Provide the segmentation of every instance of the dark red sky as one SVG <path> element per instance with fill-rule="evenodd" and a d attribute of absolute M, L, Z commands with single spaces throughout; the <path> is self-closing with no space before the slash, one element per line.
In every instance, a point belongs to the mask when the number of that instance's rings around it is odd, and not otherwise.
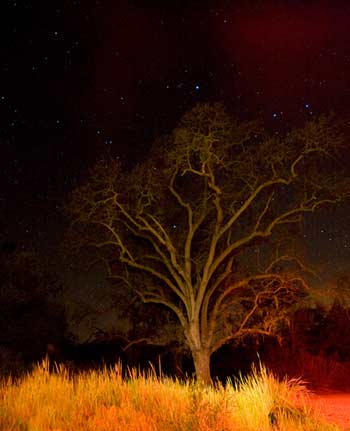
<path fill-rule="evenodd" d="M 250 108 L 260 107 L 265 110 L 276 108 L 283 109 L 288 117 L 307 103 L 317 111 L 333 109 L 339 110 L 348 109 L 346 98 L 349 94 L 350 50 L 348 26 L 350 17 L 350 7 L 323 6 L 318 1 L 318 5 L 302 6 L 265 6 L 253 12 L 244 9 L 241 13 L 228 14 L 227 23 L 219 29 L 225 57 L 233 59 L 240 69 L 240 79 L 236 84 L 238 88 L 248 88 Z"/>
<path fill-rule="evenodd" d="M 263 117 L 269 127 L 275 131 L 291 127 L 319 113 L 333 110 L 340 114 L 350 114 L 350 7 L 335 1 L 228 1 L 82 0 L 18 1 L 10 0 L 3 7 L 0 20 L 0 48 L 2 52 L 0 70 L 0 135 L 1 153 L 0 226 L 2 239 L 17 242 L 25 247 L 55 249 L 62 232 L 63 220 L 59 210 L 63 199 L 101 152 L 108 148 L 127 164 L 143 158 L 153 137 L 173 127 L 182 113 L 199 101 L 222 101 L 241 118 Z M 347 206 L 334 215 L 325 214 L 308 224 L 305 240 L 315 261 L 319 261 L 329 274 L 350 270 L 350 216 Z"/>
<path fill-rule="evenodd" d="M 350 17 L 350 8 L 332 3 L 319 2 L 305 6 L 305 2 L 275 2 L 274 6 L 265 1 L 249 7 L 238 3 L 209 2 L 203 6 L 189 1 L 187 8 L 120 8 L 113 6 L 107 7 L 97 19 L 100 42 L 96 47 L 95 84 L 90 95 L 96 102 L 96 109 L 101 112 L 142 113 L 141 105 L 151 102 L 151 89 L 163 104 L 156 115 L 175 108 L 172 103 L 175 91 L 181 83 L 186 90 L 178 92 L 183 96 L 193 90 L 197 82 L 201 84 L 201 97 L 213 99 L 224 99 L 238 111 L 242 109 L 252 115 L 268 116 L 276 110 L 283 110 L 285 117 L 293 119 L 299 113 L 305 114 L 305 104 L 316 112 L 332 110 L 347 110 L 347 102 L 350 80 L 350 39 L 348 29 Z M 148 103 L 148 109 L 156 110 L 156 103 Z"/>

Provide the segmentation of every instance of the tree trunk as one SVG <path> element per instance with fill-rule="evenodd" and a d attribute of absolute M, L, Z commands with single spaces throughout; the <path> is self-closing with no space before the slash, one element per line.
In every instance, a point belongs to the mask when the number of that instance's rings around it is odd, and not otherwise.
<path fill-rule="evenodd" d="M 205 348 L 202 348 L 192 353 L 197 381 L 209 386 L 213 382 L 211 381 L 210 366 L 210 354 L 209 350 Z"/>

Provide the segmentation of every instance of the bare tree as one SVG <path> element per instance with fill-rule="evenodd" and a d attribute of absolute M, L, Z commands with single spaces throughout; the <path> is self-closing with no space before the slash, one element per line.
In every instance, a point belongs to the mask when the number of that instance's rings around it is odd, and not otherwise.
<path fill-rule="evenodd" d="M 342 175 L 340 156 L 344 143 L 341 127 L 331 118 L 322 116 L 283 136 L 269 135 L 258 122 L 239 122 L 229 116 L 221 105 L 203 104 L 185 114 L 172 134 L 156 142 L 147 159 L 128 172 L 123 172 L 117 160 L 102 160 L 95 166 L 87 183 L 75 189 L 67 206 L 73 224 L 67 241 L 77 249 L 88 245 L 94 247 L 107 266 L 111 278 L 130 287 L 146 302 L 162 304 L 175 313 L 193 357 L 197 378 L 206 383 L 210 383 L 210 356 L 225 343 L 251 335 L 275 335 L 289 311 L 302 297 L 307 287 L 301 263 L 281 248 L 274 255 L 266 244 L 267 239 L 280 238 L 286 228 L 300 224 L 305 213 L 317 211 L 321 206 L 334 204 L 349 196 L 349 179 Z M 251 256 L 259 256 L 259 263 Z"/>

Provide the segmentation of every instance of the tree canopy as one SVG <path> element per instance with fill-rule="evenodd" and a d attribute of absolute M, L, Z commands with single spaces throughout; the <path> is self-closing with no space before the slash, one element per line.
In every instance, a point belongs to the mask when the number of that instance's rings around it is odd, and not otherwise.
<path fill-rule="evenodd" d="M 176 315 L 194 360 L 197 377 L 206 382 L 210 381 L 210 355 L 230 340 L 258 334 L 276 334 L 282 322 L 307 289 L 302 262 L 291 254 L 289 241 L 282 241 L 288 230 L 301 223 L 304 215 L 327 205 L 333 205 L 349 197 L 349 177 L 345 175 L 341 155 L 345 148 L 344 126 L 332 117 L 321 116 L 283 135 L 268 133 L 258 121 L 238 122 L 219 104 L 201 104 L 184 115 L 172 133 L 156 141 L 147 158 L 129 171 L 124 171 L 118 160 L 110 158 L 100 160 L 92 170 L 87 182 L 74 190 L 66 208 L 73 222 L 66 241 L 75 251 L 87 246 L 94 248 L 98 257 L 105 263 L 110 279 L 131 289 L 146 302 L 162 304 Z M 273 249 L 266 242 L 272 240 L 279 246 Z"/>

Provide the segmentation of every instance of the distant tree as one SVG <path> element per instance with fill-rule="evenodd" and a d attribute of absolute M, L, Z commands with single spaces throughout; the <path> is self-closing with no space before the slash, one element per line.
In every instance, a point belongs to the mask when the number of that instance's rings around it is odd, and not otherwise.
<path fill-rule="evenodd" d="M 197 378 L 206 383 L 210 382 L 210 355 L 226 343 L 249 336 L 276 334 L 292 308 L 304 295 L 307 287 L 301 262 L 280 246 L 275 254 L 265 241 L 274 239 L 277 245 L 289 227 L 297 226 L 303 219 L 304 214 L 316 211 L 322 206 L 335 204 L 349 196 L 349 179 L 343 176 L 341 154 L 344 144 L 341 126 L 331 118 L 322 116 L 283 136 L 275 134 L 269 135 L 258 122 L 238 122 L 229 115 L 220 104 L 197 106 L 182 117 L 177 128 L 168 136 L 156 142 L 146 159 L 130 171 L 123 171 L 118 161 L 112 159 L 100 160 L 92 170 L 87 182 L 73 191 L 66 209 L 73 223 L 65 241 L 76 251 L 87 246 L 93 247 L 106 266 L 111 279 L 135 291 L 144 302 L 162 304 L 176 315 L 186 342 L 193 357 Z"/>
<path fill-rule="evenodd" d="M 136 357 L 144 351 L 166 352 L 167 358 L 174 363 L 173 370 L 178 372 L 177 359 L 187 356 L 187 349 L 183 342 L 183 333 L 173 312 L 158 304 L 144 304 L 141 299 L 136 296 L 134 291 L 125 286 L 113 284 L 113 289 L 107 286 L 99 295 L 108 295 L 108 299 L 103 301 L 106 305 L 99 303 L 98 305 L 90 300 L 85 302 L 75 302 L 71 315 L 73 325 L 77 327 L 84 324 L 88 329 L 84 343 L 101 343 L 105 342 L 111 345 L 114 341 L 120 348 L 126 364 L 135 364 Z M 171 365 L 163 362 L 161 368 L 171 370 Z"/>
<path fill-rule="evenodd" d="M 60 293 L 60 285 L 54 275 L 48 272 L 36 254 L 31 252 L 17 251 L 15 247 L 10 247 L 3 243 L 0 262 L 0 348 L 20 354 L 26 364 L 39 359 L 46 353 L 46 346 L 50 343 L 59 343 L 67 334 L 67 324 L 64 307 L 58 300 Z"/>
<path fill-rule="evenodd" d="M 330 298 L 334 298 L 334 303 L 346 309 L 350 309 L 350 276 L 347 274 L 343 274 L 337 278 L 335 286 L 330 286 L 328 294 L 329 294 Z"/>

